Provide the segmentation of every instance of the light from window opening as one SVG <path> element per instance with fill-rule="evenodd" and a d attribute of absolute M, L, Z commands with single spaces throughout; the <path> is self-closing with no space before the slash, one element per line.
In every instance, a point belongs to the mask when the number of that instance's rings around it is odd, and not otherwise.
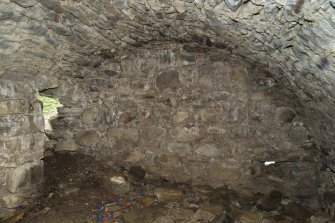
<path fill-rule="evenodd" d="M 52 118 L 56 117 L 58 113 L 57 108 L 63 106 L 59 101 L 58 99 L 48 97 L 37 94 L 37 97 L 40 102 L 42 102 L 43 106 L 43 114 L 45 122 L 45 130 L 52 130 L 52 128 L 49 122 Z"/>
<path fill-rule="evenodd" d="M 274 161 L 267 161 L 263 163 L 265 164 L 263 165 L 267 166 L 277 163 Z"/>

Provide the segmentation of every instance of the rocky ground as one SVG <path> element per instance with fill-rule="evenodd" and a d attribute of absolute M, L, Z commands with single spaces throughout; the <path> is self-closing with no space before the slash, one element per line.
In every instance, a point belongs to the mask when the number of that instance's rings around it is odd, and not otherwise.
<path fill-rule="evenodd" d="M 194 186 L 169 182 L 163 179 L 157 180 L 150 180 L 146 171 L 139 166 L 134 166 L 128 170 L 118 169 L 113 169 L 96 161 L 91 157 L 83 155 L 64 153 L 56 153 L 45 158 L 45 181 L 39 197 L 33 200 L 31 204 L 17 209 L 9 218 L 1 220 L 6 223 L 20 222 L 25 223 L 75 223 L 79 222 L 94 223 L 218 223 L 270 223 L 274 222 L 291 223 L 309 222 L 314 223 L 335 222 L 286 198 L 279 192 L 273 191 L 269 194 L 256 194 L 246 191 L 239 193 L 228 187 L 213 188 L 207 185 L 200 185 Z"/>

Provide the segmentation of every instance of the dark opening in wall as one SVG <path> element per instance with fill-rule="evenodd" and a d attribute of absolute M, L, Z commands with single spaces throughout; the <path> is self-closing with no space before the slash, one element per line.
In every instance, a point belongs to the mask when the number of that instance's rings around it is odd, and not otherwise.
<path fill-rule="evenodd" d="M 45 125 L 45 130 L 48 131 L 52 131 L 52 128 L 50 124 L 50 120 L 51 120 L 56 117 L 57 117 L 58 113 L 57 108 L 63 106 L 59 101 L 58 99 L 38 94 L 37 95 L 38 100 L 42 103 L 42 108 L 44 117 Z"/>

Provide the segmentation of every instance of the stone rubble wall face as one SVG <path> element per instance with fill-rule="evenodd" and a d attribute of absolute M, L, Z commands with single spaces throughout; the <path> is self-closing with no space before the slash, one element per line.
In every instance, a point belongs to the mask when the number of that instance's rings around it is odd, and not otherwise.
<path fill-rule="evenodd" d="M 2 24 L 0 31 L 1 37 L 1 77 L 16 80 L 29 80 L 32 75 L 41 85 L 45 84 L 45 75 L 59 76 L 68 73 L 80 72 L 81 67 L 97 66 L 105 59 L 111 57 L 122 57 L 131 49 L 159 41 L 196 43 L 213 47 L 226 49 L 234 54 L 241 55 L 255 63 L 268 69 L 286 92 L 293 95 L 299 99 L 309 119 L 309 127 L 319 146 L 334 158 L 334 95 L 334 60 L 335 38 L 334 1 L 253 0 L 244 2 L 238 1 L 189 0 L 185 1 L 175 0 L 115 0 L 93 1 L 83 0 L 79 1 L 69 0 L 65 1 L 53 0 L 44 1 L 30 0 L 5 0 L 0 3 Z"/>
<path fill-rule="evenodd" d="M 183 49 L 183 45 L 163 45 L 151 50 L 140 49 L 118 62 L 114 60 L 106 60 L 98 70 L 87 70 L 84 78 L 64 78 L 59 88 L 45 92 L 59 98 L 61 102 L 69 102 L 59 109 L 59 118 L 53 121 L 54 137 L 59 139 L 55 150 L 80 151 L 94 156 L 99 160 L 105 161 L 114 166 L 123 166 L 128 168 L 133 165 L 142 165 L 152 177 L 161 177 L 171 181 L 220 186 L 226 184 L 239 188 L 247 188 L 254 191 L 264 192 L 274 189 L 283 191 L 286 195 L 315 200 L 318 195 L 318 165 L 320 165 L 320 155 L 300 114 L 298 104 L 284 93 L 273 78 L 250 63 L 242 61 L 240 57 L 231 55 L 221 50 L 205 53 L 193 52 L 205 49 L 194 47 Z M 264 166 L 264 161 L 279 161 L 275 166 Z"/>
<path fill-rule="evenodd" d="M 238 55 L 256 65 L 267 70 L 280 89 L 290 98 L 299 104 L 294 111 L 299 113 L 304 121 L 303 127 L 297 122 L 291 137 L 305 136 L 306 126 L 317 147 L 324 155 L 323 164 L 334 171 L 335 144 L 334 79 L 335 4 L 333 0 L 317 1 L 267 0 L 236 1 L 192 0 L 98 0 L 2 0 L 0 4 L 0 80 L 10 80 L 16 82 L 29 83 L 39 90 L 58 88 L 65 89 L 59 94 L 66 106 L 63 113 L 75 117 L 83 114 L 82 106 L 91 106 L 91 103 L 102 103 L 103 98 L 91 100 L 81 88 L 80 77 L 84 83 L 88 75 L 87 71 L 111 77 L 117 73 L 104 68 L 104 61 L 113 58 L 117 61 L 136 52 L 135 47 L 149 48 L 157 43 L 171 42 L 187 44 L 194 43 L 201 47 L 194 51 L 206 53 L 219 49 L 232 55 Z M 0 122 L 5 124 L 1 133 L 6 139 L 20 135 L 39 134 L 26 129 L 30 122 L 18 115 L 9 115 Z M 135 126 L 130 135 L 121 129 L 110 130 L 108 135 L 119 140 L 126 140 L 131 144 L 141 143 L 141 129 L 137 134 Z M 31 103 L 30 99 L 22 103 L 15 101 L 1 103 L 0 107 L 3 113 L 25 111 L 27 103 Z M 88 137 L 90 142 L 79 142 L 81 148 L 92 141 L 100 140 L 101 134 L 108 134 L 100 130 L 95 134 L 96 129 L 87 129 L 81 134 Z M 13 169 L 17 162 L 21 164 L 39 159 L 39 155 L 33 155 L 29 152 L 18 161 L 10 161 Z M 185 128 L 180 126 L 173 131 L 174 140 L 185 134 Z M 196 126 L 187 126 L 187 136 L 191 138 L 198 134 Z M 75 137 L 70 128 L 64 135 L 68 142 Z M 77 150 L 78 142 L 63 144 L 73 150 Z M 319 175 L 322 179 L 329 179 L 333 177 L 328 171 Z M 89 84 L 94 86 L 101 82 L 114 82 L 110 79 L 103 79 Z M 133 64 L 122 68 L 130 70 L 122 73 L 132 73 Z M 41 118 L 38 114 L 31 122 L 40 123 Z M 13 144 L 21 142 L 27 140 L 22 138 L 11 141 Z M 9 165 L 7 160 L 14 160 L 12 153 L 3 162 Z M 113 115 L 106 120 L 107 124 L 114 123 Z M 186 114 L 181 111 L 177 119 L 182 119 Z M 7 171 L 2 170 L 2 179 L 6 179 Z M 134 102 L 129 101 L 122 106 L 133 106 Z M 31 148 L 26 143 L 16 147 Z M 192 111 L 186 111 L 189 120 L 192 116 Z M 77 126 L 83 121 L 79 121 L 68 126 Z M 98 155 L 100 150 L 88 149 Z M 161 84 L 157 89 L 163 89 L 167 85 Z M 175 81 L 172 86 L 184 85 Z M 324 182 L 325 188 L 333 184 Z M 90 114 L 85 114 L 86 119 L 91 119 Z M 217 151 L 207 145 L 213 153 Z M 171 75 L 175 77 L 176 67 Z M 84 103 L 78 107 L 77 101 Z M 43 145 L 42 141 L 33 145 Z M 40 126 L 33 124 L 32 129 Z M 180 79 L 180 70 L 176 70 Z M 103 151 L 100 157 L 106 157 Z M 21 133 L 20 126 L 25 126 Z M 92 113 L 101 114 L 97 110 Z M 151 153 L 145 155 L 150 158 Z M 86 146 L 90 148 L 95 144 Z M 167 81 L 162 77 L 162 82 Z M 148 118 L 153 117 L 151 113 Z"/>
<path fill-rule="evenodd" d="M 35 97 L 32 86 L 28 84 L 20 82 L 5 80 L 0 80 L 0 182 L 1 186 L 0 191 L 0 201 L 1 207 L 12 208 L 21 203 L 23 197 L 29 196 L 34 186 L 40 184 L 43 179 L 43 163 L 41 160 L 43 156 L 45 136 L 43 132 L 44 128 L 44 122 L 41 107 Z"/>

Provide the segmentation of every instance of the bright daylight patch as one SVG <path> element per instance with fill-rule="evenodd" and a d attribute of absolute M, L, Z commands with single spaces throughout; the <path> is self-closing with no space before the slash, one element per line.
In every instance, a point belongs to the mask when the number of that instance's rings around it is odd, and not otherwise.
<path fill-rule="evenodd" d="M 277 163 L 274 161 L 267 161 L 263 163 L 265 164 L 263 165 L 267 166 Z"/>
<path fill-rule="evenodd" d="M 45 129 L 48 130 L 52 130 L 52 128 L 49 122 L 52 118 L 56 117 L 58 113 L 57 108 L 63 106 L 59 101 L 58 99 L 48 97 L 37 94 L 37 97 L 40 102 L 42 102 L 43 106 L 43 113 L 45 121 Z"/>

